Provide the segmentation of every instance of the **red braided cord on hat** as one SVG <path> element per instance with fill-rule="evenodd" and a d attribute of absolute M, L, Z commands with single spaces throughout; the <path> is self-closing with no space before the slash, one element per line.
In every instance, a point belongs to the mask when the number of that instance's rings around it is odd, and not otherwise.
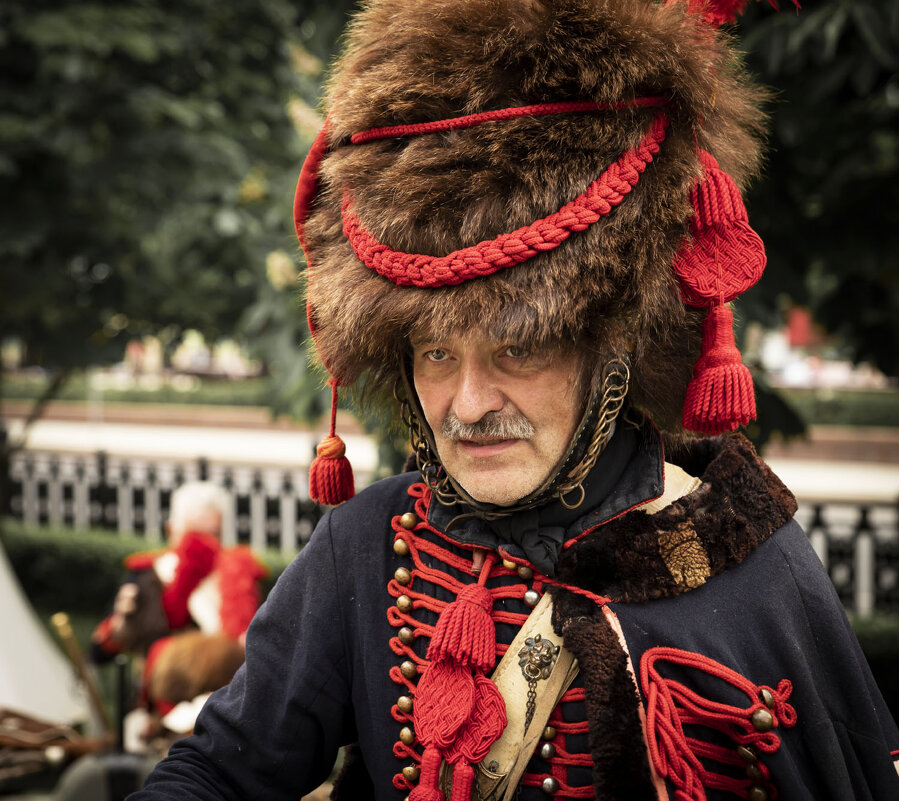
<path fill-rule="evenodd" d="M 459 284 L 467 280 L 492 274 L 501 269 L 521 263 L 542 252 L 554 250 L 575 231 L 582 231 L 600 219 L 618 205 L 636 184 L 664 140 L 668 123 L 667 116 L 658 113 L 640 143 L 626 152 L 594 181 L 585 192 L 553 214 L 517 230 L 440 257 L 394 251 L 378 241 L 362 225 L 351 209 L 352 202 L 348 193 L 344 194 L 343 209 L 344 231 L 357 257 L 371 269 L 400 286 L 436 287 Z"/>
<path fill-rule="evenodd" d="M 500 121 L 526 116 L 536 117 L 557 114 L 593 111 L 620 110 L 661 106 L 667 102 L 663 96 L 649 96 L 607 103 L 588 101 L 558 102 L 506 108 L 446 119 L 412 124 L 406 124 L 368 129 L 351 135 L 350 140 L 351 144 L 362 144 L 379 139 L 412 136 L 473 127 L 487 122 Z"/>
<path fill-rule="evenodd" d="M 780 748 L 780 737 L 772 731 L 779 726 L 793 727 L 797 720 L 796 711 L 787 701 L 792 692 L 792 684 L 787 680 L 780 681 L 776 689 L 754 683 L 735 671 L 703 655 L 669 647 L 654 647 L 645 652 L 640 663 L 640 678 L 646 705 L 646 735 L 649 752 L 657 773 L 671 782 L 675 789 L 674 801 L 706 801 L 705 789 L 719 789 L 735 793 L 745 798 L 753 781 L 720 774 L 706 768 L 699 758 L 703 757 L 727 764 L 733 763 L 732 750 L 685 735 L 684 726 L 702 726 L 720 732 L 737 745 L 750 746 L 765 753 L 774 753 Z M 744 693 L 750 701 L 745 707 L 716 702 L 703 697 L 682 683 L 662 676 L 656 666 L 658 662 L 667 662 L 695 669 L 722 680 Z M 754 726 L 753 716 L 762 710 L 769 712 L 770 729 Z M 773 706 L 769 709 L 761 700 L 762 689 L 772 694 Z M 759 761 L 758 765 L 764 779 L 770 775 Z"/>

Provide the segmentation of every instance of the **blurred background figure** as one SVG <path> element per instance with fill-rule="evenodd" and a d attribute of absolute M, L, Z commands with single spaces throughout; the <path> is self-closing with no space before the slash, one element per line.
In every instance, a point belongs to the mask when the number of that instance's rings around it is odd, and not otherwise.
<path fill-rule="evenodd" d="M 139 659 L 140 695 L 138 707 L 128 717 L 125 729 L 126 750 L 146 748 L 149 741 L 172 732 L 179 734 L 189 731 L 206 695 L 228 683 L 243 660 L 243 636 L 261 600 L 260 582 L 266 570 L 247 547 L 222 548 L 219 538 L 230 497 L 212 482 L 188 482 L 172 492 L 170 517 L 166 526 L 168 546 L 159 550 L 136 553 L 124 560 L 129 575 L 116 594 L 111 613 L 96 628 L 92 637 L 92 657 L 99 663 L 125 651 Z"/>

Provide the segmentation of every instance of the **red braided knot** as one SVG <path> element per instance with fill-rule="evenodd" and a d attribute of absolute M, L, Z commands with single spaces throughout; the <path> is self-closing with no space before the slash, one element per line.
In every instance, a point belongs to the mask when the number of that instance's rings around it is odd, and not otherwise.
<path fill-rule="evenodd" d="M 679 279 L 684 302 L 695 307 L 708 307 L 731 301 L 758 282 L 766 264 L 764 246 L 760 238 L 749 225 L 747 212 L 738 188 L 730 175 L 720 169 L 718 163 L 707 151 L 699 150 L 699 156 L 703 169 L 703 175 L 693 188 L 691 198 L 695 212 L 690 225 L 692 238 L 683 244 L 675 259 L 673 267 Z"/>
<path fill-rule="evenodd" d="M 618 205 L 636 184 L 664 140 L 668 123 L 667 116 L 658 113 L 638 146 L 627 151 L 592 183 L 585 192 L 553 214 L 517 230 L 443 256 L 434 256 L 394 251 L 377 240 L 361 223 L 351 209 L 351 197 L 345 192 L 342 209 L 344 232 L 357 257 L 371 269 L 399 286 L 437 287 L 459 284 L 467 280 L 492 274 L 501 269 L 521 263 L 542 252 L 555 249 L 575 231 L 582 231 L 600 219 Z"/>

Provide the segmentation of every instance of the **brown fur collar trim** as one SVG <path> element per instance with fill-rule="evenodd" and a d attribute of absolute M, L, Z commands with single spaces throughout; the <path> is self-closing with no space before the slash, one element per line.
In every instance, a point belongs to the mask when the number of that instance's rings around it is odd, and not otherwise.
<path fill-rule="evenodd" d="M 558 577 L 561 581 L 622 602 L 638 602 L 681 594 L 702 585 L 710 577 L 738 563 L 794 515 L 797 506 L 794 497 L 758 457 L 749 441 L 740 435 L 678 443 L 665 441 L 667 458 L 703 480 L 700 488 L 652 516 L 638 509 L 598 527 L 568 548 L 559 560 Z M 578 660 L 585 693 L 595 795 L 605 801 L 641 801 L 656 798 L 642 736 L 637 691 L 627 668 L 627 657 L 601 608 L 589 599 L 560 587 L 550 588 L 554 601 L 553 625 Z"/>
<path fill-rule="evenodd" d="M 561 554 L 557 575 L 561 581 L 622 602 L 642 602 L 656 598 L 677 595 L 702 585 L 707 579 L 740 562 L 795 514 L 797 506 L 794 496 L 758 457 L 751 443 L 739 434 L 676 445 L 666 443 L 667 458 L 703 481 L 697 490 L 653 515 L 637 510 L 614 520 L 589 533 Z"/>
<path fill-rule="evenodd" d="M 585 700 L 589 730 L 589 744 L 593 765 L 593 779 L 596 798 L 605 801 L 651 801 L 657 798 L 652 782 L 646 751 L 642 743 L 642 729 L 638 712 L 639 702 L 635 685 L 627 667 L 627 657 L 601 609 L 585 598 L 563 591 L 554 593 L 553 625 L 564 637 L 565 645 L 577 658 L 585 692 Z"/>

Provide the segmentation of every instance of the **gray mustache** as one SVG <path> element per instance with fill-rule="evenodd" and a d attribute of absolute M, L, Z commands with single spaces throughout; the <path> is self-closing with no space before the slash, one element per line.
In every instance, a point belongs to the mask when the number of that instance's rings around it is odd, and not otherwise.
<path fill-rule="evenodd" d="M 488 412 L 479 420 L 473 423 L 464 423 L 453 413 L 448 414 L 444 419 L 441 426 L 441 432 L 444 438 L 451 441 L 484 439 L 530 439 L 536 433 L 533 425 L 524 415 L 517 413 Z"/>

